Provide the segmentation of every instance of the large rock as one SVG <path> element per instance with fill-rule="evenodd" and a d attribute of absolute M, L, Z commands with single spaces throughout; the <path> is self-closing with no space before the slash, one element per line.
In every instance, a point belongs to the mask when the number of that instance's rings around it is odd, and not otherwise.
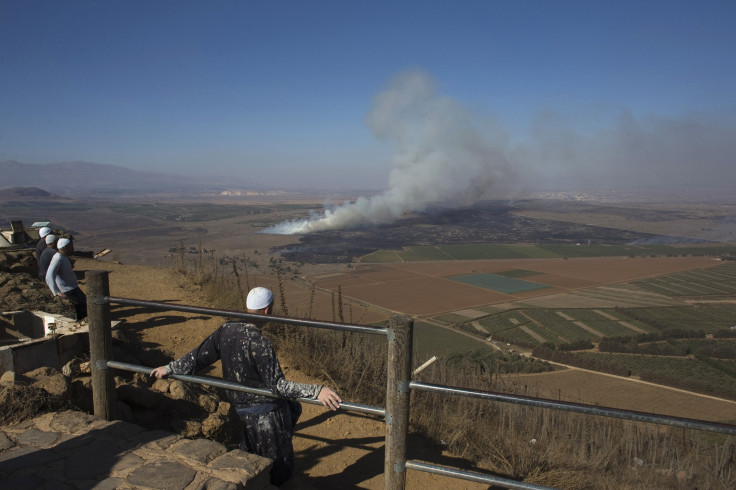
<path fill-rule="evenodd" d="M 91 377 L 81 377 L 73 380 L 71 384 L 72 386 L 71 390 L 72 394 L 72 403 L 81 410 L 87 412 L 93 412 L 93 398 L 91 384 Z"/>
<path fill-rule="evenodd" d="M 32 380 L 31 386 L 43 389 L 53 397 L 57 397 L 66 400 L 71 399 L 71 387 L 69 379 L 55 369 L 46 367 L 42 367 L 35 370 L 25 373 L 26 377 Z"/>
<path fill-rule="evenodd" d="M 195 438 L 200 437 L 202 433 L 201 428 L 202 428 L 202 424 L 194 420 L 186 420 L 179 418 L 173 418 L 170 423 L 170 427 L 176 432 L 188 438 Z"/>
<path fill-rule="evenodd" d="M 172 380 L 163 378 L 164 379 L 156 379 L 150 388 L 153 390 L 162 393 L 169 393 L 170 387 Z"/>
<path fill-rule="evenodd" d="M 134 422 L 133 414 L 129 405 L 122 401 L 117 400 L 116 404 L 117 412 L 118 419 L 129 422 Z"/>
<path fill-rule="evenodd" d="M 197 471 L 174 460 L 156 460 L 145 465 L 137 469 L 130 474 L 127 479 L 128 483 L 140 488 L 185 488 L 193 481 L 197 473 Z"/>
<path fill-rule="evenodd" d="M 15 383 L 15 377 L 16 379 L 15 372 L 13 371 L 5 371 L 0 378 L 0 384 L 9 384 L 11 385 Z"/>
<path fill-rule="evenodd" d="M 182 400 L 186 400 L 188 397 L 189 390 L 184 382 L 177 380 L 173 380 L 169 387 L 170 396 L 175 399 Z"/>
<path fill-rule="evenodd" d="M 219 400 L 214 396 L 207 394 L 200 394 L 198 400 L 200 406 L 210 413 L 215 413 L 218 409 L 218 404 Z"/>
<path fill-rule="evenodd" d="M 164 401 L 163 397 L 159 394 L 147 388 L 137 386 L 128 384 L 124 384 L 117 387 L 116 393 L 118 398 L 132 406 L 136 406 L 148 408 L 155 408 L 161 405 Z"/>
<path fill-rule="evenodd" d="M 202 433 L 204 437 L 220 441 L 230 438 L 232 436 L 228 433 L 229 423 L 229 417 L 215 413 L 208 416 L 202 423 Z"/>
<path fill-rule="evenodd" d="M 89 361 L 84 361 L 78 358 L 74 358 L 66 363 L 62 368 L 62 374 L 67 377 L 72 378 L 80 375 L 81 374 L 89 374 L 91 373 Z"/>

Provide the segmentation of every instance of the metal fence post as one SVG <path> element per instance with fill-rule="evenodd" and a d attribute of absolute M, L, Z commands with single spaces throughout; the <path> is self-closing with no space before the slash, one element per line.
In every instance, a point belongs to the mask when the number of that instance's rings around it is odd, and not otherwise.
<path fill-rule="evenodd" d="M 388 357 L 387 380 L 385 460 L 384 466 L 385 488 L 389 490 L 404 489 L 406 482 L 406 450 L 409 416 L 409 411 L 412 351 L 413 343 L 413 321 L 410 316 L 396 315 L 390 319 L 388 337 Z"/>
<path fill-rule="evenodd" d="M 107 271 L 87 271 L 85 275 L 87 286 L 87 298 L 90 352 L 91 383 L 93 395 L 94 415 L 105 420 L 111 420 L 115 418 L 116 400 L 115 387 L 112 374 L 107 365 L 107 361 L 112 359 L 112 346 L 110 305 L 104 300 L 109 294 L 109 280 Z"/>

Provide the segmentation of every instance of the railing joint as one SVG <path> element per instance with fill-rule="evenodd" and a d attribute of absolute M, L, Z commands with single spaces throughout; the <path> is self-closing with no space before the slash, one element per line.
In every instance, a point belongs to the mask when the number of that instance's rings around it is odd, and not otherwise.
<path fill-rule="evenodd" d="M 397 392 L 402 393 L 409 393 L 410 391 L 410 381 L 408 380 L 401 380 L 403 381 L 398 381 L 397 386 Z"/>

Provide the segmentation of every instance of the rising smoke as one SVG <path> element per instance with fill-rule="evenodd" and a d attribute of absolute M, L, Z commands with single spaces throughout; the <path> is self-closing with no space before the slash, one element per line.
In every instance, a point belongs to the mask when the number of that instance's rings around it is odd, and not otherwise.
<path fill-rule="evenodd" d="M 536 184 L 543 183 L 549 188 L 581 190 L 655 188 L 722 187 L 736 182 L 736 143 L 736 127 L 733 116 L 717 115 L 704 112 L 677 116 L 647 115 L 636 115 L 626 108 L 599 112 L 594 117 L 578 118 L 575 125 L 555 111 L 545 111 L 537 115 L 530 127 L 530 137 L 524 141 L 518 141 L 506 154 L 516 169 L 526 168 L 526 174 L 536 177 Z"/>
<path fill-rule="evenodd" d="M 367 124 L 377 138 L 390 141 L 396 148 L 392 158 L 387 190 L 371 197 L 361 197 L 354 201 L 325 210 L 323 214 L 314 213 L 310 218 L 284 222 L 262 231 L 277 234 L 296 234 L 339 229 L 348 229 L 394 222 L 409 212 L 422 210 L 431 205 L 450 207 L 468 206 L 512 180 L 513 174 L 511 166 L 505 158 L 500 145 L 483 138 L 475 128 L 472 116 L 455 100 L 437 94 L 434 82 L 425 72 L 411 71 L 400 74 L 383 92 L 376 96 L 374 105 L 367 117 Z"/>

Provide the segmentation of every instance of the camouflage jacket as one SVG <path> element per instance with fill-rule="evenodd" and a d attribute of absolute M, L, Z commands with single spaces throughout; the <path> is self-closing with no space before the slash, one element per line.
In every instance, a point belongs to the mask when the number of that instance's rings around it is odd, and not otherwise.
<path fill-rule="evenodd" d="M 202 342 L 198 347 L 176 360 L 170 363 L 167 370 L 175 374 L 191 374 L 221 359 L 223 375 L 225 380 L 257 388 L 266 388 L 280 398 L 316 398 L 323 385 L 305 384 L 286 380 L 270 340 L 263 335 L 259 327 L 245 322 L 226 322 Z M 246 407 L 274 401 L 266 396 L 230 390 L 226 390 L 228 397 L 233 404 Z"/>

